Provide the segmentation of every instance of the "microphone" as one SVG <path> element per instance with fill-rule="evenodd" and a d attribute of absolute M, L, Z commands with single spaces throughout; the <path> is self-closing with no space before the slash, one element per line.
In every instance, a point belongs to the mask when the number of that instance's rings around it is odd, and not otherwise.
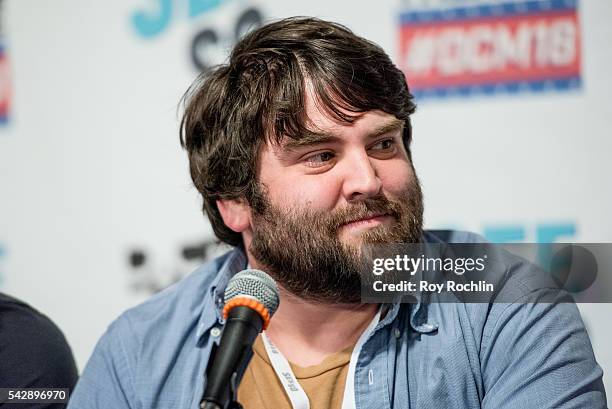
<path fill-rule="evenodd" d="M 252 356 L 252 346 L 258 334 L 268 326 L 270 319 L 277 309 L 279 304 L 279 297 L 278 288 L 274 280 L 267 274 L 262 271 L 253 269 L 246 269 L 234 275 L 229 281 L 224 294 L 225 302 L 223 313 L 226 321 L 218 347 L 212 353 L 206 372 L 206 386 L 200 405 L 201 409 L 226 409 L 232 405 L 236 406 L 236 398 L 237 388 L 240 380 L 238 376 L 243 372 Z"/>

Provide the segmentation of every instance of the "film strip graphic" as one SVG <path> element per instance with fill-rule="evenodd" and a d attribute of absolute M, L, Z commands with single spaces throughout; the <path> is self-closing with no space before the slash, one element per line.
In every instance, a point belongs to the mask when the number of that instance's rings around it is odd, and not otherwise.
<path fill-rule="evenodd" d="M 419 99 L 505 93 L 536 92 L 577 89 L 581 87 L 581 39 L 577 0 L 547 0 L 504 3 L 492 3 L 461 7 L 438 9 L 407 10 L 400 14 L 399 45 L 399 65 L 404 72 L 413 93 Z"/>

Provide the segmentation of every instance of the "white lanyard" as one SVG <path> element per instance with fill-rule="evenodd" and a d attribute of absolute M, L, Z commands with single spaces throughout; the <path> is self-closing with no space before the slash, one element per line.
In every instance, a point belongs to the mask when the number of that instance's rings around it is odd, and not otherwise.
<path fill-rule="evenodd" d="M 294 409 L 309 409 L 310 405 L 307 395 L 299 383 L 292 370 L 289 363 L 279 350 L 275 347 L 269 339 L 264 331 L 262 334 L 262 339 L 273 368 L 283 387 Z M 356 409 L 354 386 L 355 369 L 360 352 L 364 344 L 380 320 L 381 310 L 379 307 L 377 314 L 358 340 L 352 352 L 350 360 L 343 398 L 342 409 Z"/>

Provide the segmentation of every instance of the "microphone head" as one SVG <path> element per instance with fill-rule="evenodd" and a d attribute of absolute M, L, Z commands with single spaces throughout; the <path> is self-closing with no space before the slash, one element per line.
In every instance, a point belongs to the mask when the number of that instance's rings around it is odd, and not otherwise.
<path fill-rule="evenodd" d="M 246 269 L 234 275 L 229 281 L 224 294 L 225 306 L 223 311 L 226 319 L 232 307 L 241 306 L 246 306 L 254 309 L 261 315 L 264 322 L 264 329 L 266 329 L 270 318 L 276 311 L 279 305 L 279 291 L 275 281 L 269 275 L 262 271 L 254 269 Z"/>

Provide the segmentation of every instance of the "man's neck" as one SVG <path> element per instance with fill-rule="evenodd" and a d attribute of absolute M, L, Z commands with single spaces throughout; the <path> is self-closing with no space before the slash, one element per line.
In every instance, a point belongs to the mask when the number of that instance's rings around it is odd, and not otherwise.
<path fill-rule="evenodd" d="M 267 335 L 288 361 L 301 367 L 305 367 L 319 364 L 329 355 L 354 345 L 376 315 L 379 305 L 373 304 L 326 304 L 306 301 L 289 293 L 281 288 L 280 293 L 280 304 L 266 332 Z"/>

